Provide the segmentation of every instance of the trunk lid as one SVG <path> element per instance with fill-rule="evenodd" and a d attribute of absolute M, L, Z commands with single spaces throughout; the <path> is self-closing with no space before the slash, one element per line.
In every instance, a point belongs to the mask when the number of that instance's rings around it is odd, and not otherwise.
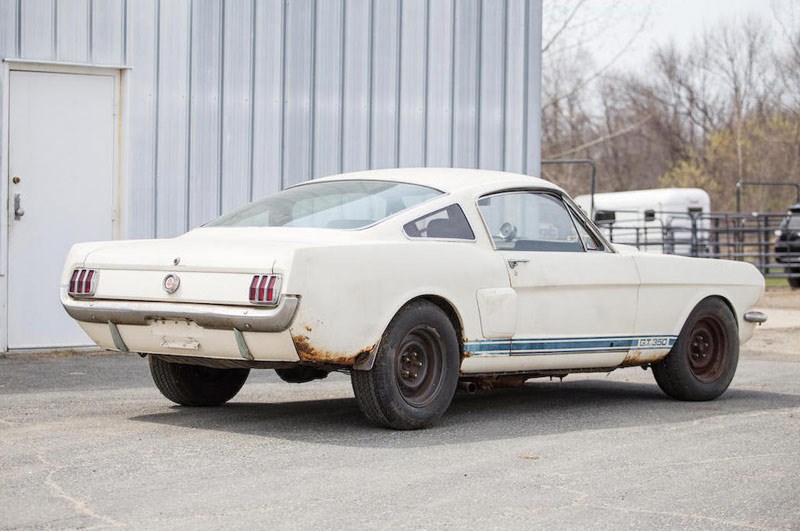
<path fill-rule="evenodd" d="M 353 238 L 353 234 L 345 231 L 274 228 L 201 228 L 176 238 L 109 242 L 101 245 L 88 253 L 84 261 L 84 267 L 99 270 L 95 298 L 102 299 L 187 302 L 220 304 L 249 305 L 249 289 L 254 275 L 271 274 L 275 269 L 275 264 L 280 262 L 285 287 L 288 268 L 296 249 L 340 244 Z M 164 277 L 173 273 L 180 277 L 180 284 L 176 293 L 168 294 L 163 287 Z"/>

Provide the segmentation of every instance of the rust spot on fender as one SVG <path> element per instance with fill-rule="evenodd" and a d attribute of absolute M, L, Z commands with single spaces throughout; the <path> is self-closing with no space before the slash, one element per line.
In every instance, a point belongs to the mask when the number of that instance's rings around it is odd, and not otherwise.
<path fill-rule="evenodd" d="M 304 335 L 292 336 L 293 342 L 301 361 L 305 362 L 330 365 L 343 366 L 351 366 L 359 360 L 370 353 L 374 347 L 374 345 L 360 350 L 352 354 L 333 352 L 313 346 L 310 342 L 308 337 Z"/>

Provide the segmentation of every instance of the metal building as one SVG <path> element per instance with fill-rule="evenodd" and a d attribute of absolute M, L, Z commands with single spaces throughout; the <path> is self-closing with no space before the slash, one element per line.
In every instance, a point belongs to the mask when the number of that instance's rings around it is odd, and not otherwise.
<path fill-rule="evenodd" d="M 59 274 L 66 251 L 77 240 L 175 236 L 255 198 L 317 176 L 369 168 L 425 166 L 481 167 L 538 174 L 540 161 L 541 0 L 39 0 L 0 0 L 0 169 L 4 226 L 0 232 L 0 350 L 85 345 L 88 339 L 67 319 L 58 301 Z"/>

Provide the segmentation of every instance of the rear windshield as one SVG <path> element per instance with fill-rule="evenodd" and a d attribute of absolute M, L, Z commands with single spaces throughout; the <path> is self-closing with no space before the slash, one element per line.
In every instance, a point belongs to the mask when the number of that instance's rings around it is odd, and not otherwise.
<path fill-rule="evenodd" d="M 205 226 L 228 227 L 292 227 L 346 229 L 357 229 L 373 224 L 401 211 L 442 194 L 442 192 L 428 187 L 394 182 L 367 180 L 348 180 L 311 183 L 287 189 L 261 200 L 252 203 L 210 222 Z"/>

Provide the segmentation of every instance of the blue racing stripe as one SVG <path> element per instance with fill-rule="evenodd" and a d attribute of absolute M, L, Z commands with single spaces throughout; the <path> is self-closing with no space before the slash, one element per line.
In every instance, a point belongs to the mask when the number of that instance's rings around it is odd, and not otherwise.
<path fill-rule="evenodd" d="M 633 349 L 642 350 L 664 350 L 672 347 L 676 340 L 676 336 L 658 335 L 660 336 L 611 336 L 588 338 L 565 338 L 494 340 L 474 340 L 465 342 L 464 347 L 467 352 L 474 355 L 526 355 L 586 352 L 606 352 L 625 351 Z"/>

